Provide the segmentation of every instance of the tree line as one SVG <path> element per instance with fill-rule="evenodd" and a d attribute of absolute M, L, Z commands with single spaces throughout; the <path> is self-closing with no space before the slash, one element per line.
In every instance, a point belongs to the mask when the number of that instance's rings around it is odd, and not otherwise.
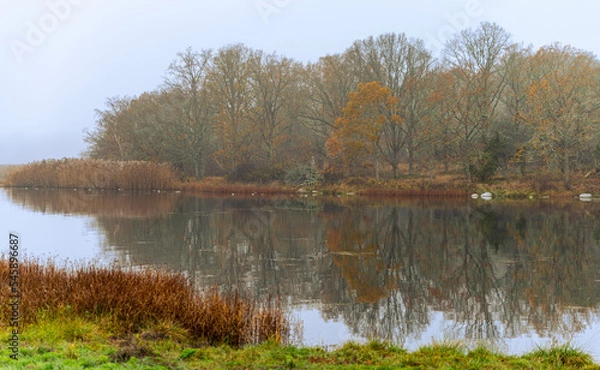
<path fill-rule="evenodd" d="M 332 180 L 355 176 L 394 177 L 461 170 L 467 180 L 487 181 L 499 171 L 506 176 L 521 176 L 533 171 L 561 174 L 568 189 L 572 170 L 596 168 L 600 159 L 599 123 L 600 63 L 592 53 L 555 43 L 538 49 L 515 42 L 507 31 L 494 23 L 483 23 L 477 28 L 462 31 L 449 40 L 440 56 L 434 57 L 421 40 L 391 33 L 356 41 L 342 53 L 323 56 L 318 61 L 304 63 L 276 54 L 253 49 L 241 44 L 228 45 L 218 50 L 195 51 L 191 48 L 179 53 L 168 68 L 162 85 L 138 96 L 109 98 L 104 109 L 98 110 L 95 129 L 87 133 L 88 157 L 102 159 L 170 162 L 188 177 L 225 176 L 233 180 L 265 182 L 280 180 L 295 182 L 324 178 Z"/>

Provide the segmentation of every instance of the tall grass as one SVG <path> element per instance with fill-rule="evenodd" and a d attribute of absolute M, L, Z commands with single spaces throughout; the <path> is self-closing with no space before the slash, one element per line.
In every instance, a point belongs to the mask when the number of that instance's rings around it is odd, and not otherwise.
<path fill-rule="evenodd" d="M 4 184 L 6 180 L 9 173 L 10 172 L 18 167 L 19 166 L 13 165 L 0 165 L 0 185 Z"/>
<path fill-rule="evenodd" d="M 47 315 L 63 313 L 67 310 L 70 315 L 107 318 L 122 332 L 135 332 L 147 326 L 167 322 L 172 322 L 188 332 L 194 338 L 213 344 L 227 344 L 235 346 L 272 340 L 281 341 L 286 339 L 289 332 L 287 318 L 276 303 L 270 302 L 263 304 L 242 298 L 236 293 L 224 295 L 213 289 L 204 293 L 197 292 L 182 274 L 173 274 L 148 268 L 135 271 L 116 267 L 98 267 L 91 264 L 81 264 L 74 267 L 59 266 L 52 261 L 42 263 L 34 259 L 21 262 L 19 275 L 21 324 L 25 325 L 36 323 L 40 313 Z M 0 310 L 3 322 L 9 322 L 9 289 L 0 289 L 0 301 L 5 309 Z M 9 281 L 9 264 L 5 257 L 0 262 L 0 281 Z"/>
<path fill-rule="evenodd" d="M 69 188 L 113 189 L 144 190 L 173 189 L 178 183 L 178 175 L 171 165 L 140 161 L 112 161 L 89 159 L 73 159 L 65 158 L 58 160 L 53 159 L 33 162 L 19 167 L 9 173 L 6 180 L 7 185 L 15 187 Z"/>

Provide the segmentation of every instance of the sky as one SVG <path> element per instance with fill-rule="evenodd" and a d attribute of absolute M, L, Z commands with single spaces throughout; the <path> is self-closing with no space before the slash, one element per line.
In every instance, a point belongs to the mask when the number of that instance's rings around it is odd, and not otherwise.
<path fill-rule="evenodd" d="M 319 57 L 342 52 L 356 40 L 391 32 L 422 39 L 435 56 L 439 56 L 446 40 L 463 29 L 477 27 L 482 21 L 495 22 L 512 35 L 513 41 L 539 47 L 556 42 L 567 44 L 599 55 L 600 1 L 516 0 L 356 0 L 172 0 L 168 1 L 130 0 L 0 0 L 0 164 L 18 164 L 50 158 L 78 157 L 86 150 L 85 132 L 94 129 L 96 120 L 95 110 L 105 108 L 106 99 L 117 96 L 134 96 L 161 86 L 166 70 L 178 52 L 190 47 L 196 50 L 217 49 L 230 44 L 242 43 L 252 48 L 280 54 L 304 62 L 317 61 Z"/>

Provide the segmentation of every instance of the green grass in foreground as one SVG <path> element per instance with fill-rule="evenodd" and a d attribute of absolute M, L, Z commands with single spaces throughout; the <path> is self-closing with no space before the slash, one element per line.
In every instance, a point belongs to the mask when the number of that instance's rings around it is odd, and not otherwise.
<path fill-rule="evenodd" d="M 3 344 L 0 351 L 0 369 L 76 369 L 89 368 L 112 369 L 211 369 L 228 368 L 251 369 L 294 368 L 325 369 L 346 368 L 365 369 L 369 368 L 446 369 L 600 369 L 589 356 L 568 346 L 539 350 L 523 356 L 510 356 L 499 354 L 484 348 L 467 351 L 458 344 L 435 344 L 410 353 L 398 347 L 375 341 L 364 345 L 349 343 L 334 351 L 326 351 L 319 347 L 299 348 L 270 342 L 238 349 L 226 346 L 211 346 L 195 341 L 182 329 L 172 324 L 164 323 L 147 328 L 135 334 L 119 334 L 108 319 L 96 319 L 62 315 L 51 317 L 41 315 L 37 323 L 28 325 L 20 337 L 20 358 L 18 362 L 9 358 L 9 349 Z M 4 328 L 0 334 L 8 339 L 8 329 Z"/>

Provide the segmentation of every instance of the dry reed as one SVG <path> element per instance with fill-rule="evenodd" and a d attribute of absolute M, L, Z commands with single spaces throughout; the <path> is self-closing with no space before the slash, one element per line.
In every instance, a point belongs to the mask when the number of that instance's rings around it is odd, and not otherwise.
<path fill-rule="evenodd" d="M 33 162 L 19 167 L 9 173 L 6 182 L 8 186 L 19 187 L 64 188 L 109 189 L 144 190 L 173 189 L 178 183 L 178 174 L 169 164 L 138 161 L 112 161 L 89 159 L 73 159 L 65 158 L 58 160 L 46 160 Z"/>
<path fill-rule="evenodd" d="M 297 192 L 296 188 L 284 186 L 279 184 L 263 185 L 227 183 L 225 179 L 217 177 L 209 177 L 197 182 L 192 182 L 184 184 L 183 189 L 188 192 L 195 193 L 229 194 L 250 194 L 263 195 L 286 194 L 293 194 Z"/>
<path fill-rule="evenodd" d="M 147 268 L 136 271 L 117 267 L 98 267 L 91 264 L 81 264 L 74 267 L 58 266 L 52 261 L 44 262 L 27 260 L 20 263 L 19 284 L 21 297 L 20 304 L 20 318 L 23 326 L 36 322 L 40 314 L 55 315 L 68 310 L 69 314 L 90 317 L 108 317 L 117 329 L 127 332 L 136 332 L 150 325 L 166 322 L 172 322 L 187 331 L 192 338 L 215 344 L 226 344 L 237 346 L 269 340 L 284 341 L 289 333 L 287 317 L 275 302 L 263 304 L 247 299 L 242 299 L 238 293 L 222 294 L 215 288 L 203 293 L 196 291 L 185 276 Z M 7 283 L 5 288 L 0 289 L 0 298 L 5 308 L 1 312 L 3 322 L 7 323 L 11 312 L 6 308 L 10 298 Z M 0 258 L 0 276 L 3 281 L 9 281 L 9 266 L 7 258 Z"/>

